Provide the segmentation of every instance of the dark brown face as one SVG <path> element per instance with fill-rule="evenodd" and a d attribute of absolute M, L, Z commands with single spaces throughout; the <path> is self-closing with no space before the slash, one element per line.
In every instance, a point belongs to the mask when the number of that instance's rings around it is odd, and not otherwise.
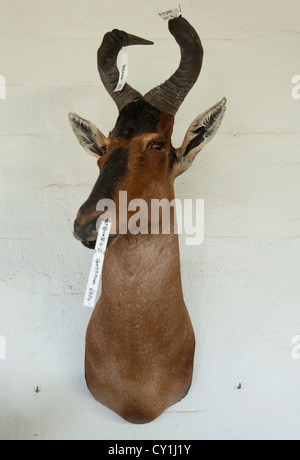
<path fill-rule="evenodd" d="M 97 236 L 96 223 L 101 213 L 96 210 L 98 202 L 103 199 L 113 200 L 116 206 L 116 215 L 119 216 L 119 191 L 126 191 L 128 203 L 134 199 L 142 199 L 149 203 L 152 198 L 160 199 L 169 198 L 172 188 L 172 183 L 170 175 L 170 166 L 175 160 L 175 152 L 171 145 L 171 135 L 173 130 L 174 116 L 162 112 L 140 98 L 127 105 L 121 112 L 114 128 L 105 142 L 99 149 L 102 154 L 98 160 L 100 175 L 88 199 L 79 210 L 74 226 L 75 235 L 87 247 L 94 248 Z M 117 232 L 121 222 L 116 221 Z"/>

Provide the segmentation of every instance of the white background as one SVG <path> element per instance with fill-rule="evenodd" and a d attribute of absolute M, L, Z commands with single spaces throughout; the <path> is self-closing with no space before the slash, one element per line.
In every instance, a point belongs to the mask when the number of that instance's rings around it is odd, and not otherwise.
<path fill-rule="evenodd" d="M 129 83 L 144 93 L 170 76 L 178 66 L 180 49 L 157 13 L 178 5 L 169 1 L 105 0 L 0 0 L 0 72 L 7 80 L 7 100 L 0 100 L 1 209 L 0 217 L 0 335 L 6 338 L 7 360 L 0 360 L 0 439 L 300 439 L 300 361 L 292 359 L 292 337 L 300 334 L 300 100 L 292 100 L 292 77 L 300 73 L 299 0 L 210 0 L 181 0 L 183 14 L 199 32 L 205 51 L 202 75 L 177 114 L 173 143 L 179 146 L 189 125 L 197 115 L 227 95 L 228 111 L 217 136 L 198 157 L 193 167 L 176 182 L 176 198 L 205 199 L 205 242 L 200 247 L 187 247 L 181 237 L 181 252 L 184 292 L 197 337 L 194 382 L 188 397 L 150 424 L 139 426 L 131 425 L 94 401 L 86 388 L 83 369 L 85 332 L 91 311 L 81 307 L 92 255 L 72 237 L 72 226 L 77 210 L 89 194 L 98 174 L 94 159 L 83 152 L 69 126 L 67 115 L 71 110 L 91 120 L 106 134 L 114 125 L 118 109 L 103 88 L 97 73 L 96 53 L 104 34 L 115 27 L 154 41 L 156 46 L 129 48 Z"/>

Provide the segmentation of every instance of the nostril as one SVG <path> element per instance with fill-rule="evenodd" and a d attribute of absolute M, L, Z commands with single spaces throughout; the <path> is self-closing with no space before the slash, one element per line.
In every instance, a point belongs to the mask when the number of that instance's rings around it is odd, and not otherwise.
<path fill-rule="evenodd" d="M 90 235 L 96 228 L 97 219 L 96 219 L 86 226 L 83 227 L 78 224 L 77 220 L 75 220 L 74 225 L 74 230 L 76 234 L 81 240 L 86 241 L 87 241 Z"/>
<path fill-rule="evenodd" d="M 75 220 L 74 225 L 74 232 L 80 239 L 84 239 L 82 238 L 83 232 L 83 228 L 79 226 L 78 222 L 76 221 L 78 220 Z"/>

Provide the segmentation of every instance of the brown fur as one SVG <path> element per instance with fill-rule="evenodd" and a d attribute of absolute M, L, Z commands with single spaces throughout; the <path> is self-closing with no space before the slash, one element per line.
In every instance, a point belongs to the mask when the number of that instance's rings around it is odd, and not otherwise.
<path fill-rule="evenodd" d="M 146 423 L 156 418 L 171 405 L 181 400 L 188 389 L 192 379 L 194 350 L 195 345 L 193 329 L 183 300 L 180 273 L 178 244 L 177 237 L 173 235 L 141 235 L 121 237 L 107 252 L 103 272 L 103 285 L 101 297 L 94 311 L 88 328 L 86 340 L 86 377 L 88 386 L 95 399 L 111 409 L 125 419 L 133 423 Z"/>
<path fill-rule="evenodd" d="M 95 399 L 107 406 L 125 419 L 133 423 L 147 423 L 159 416 L 168 407 L 182 399 L 189 387 L 192 379 L 195 341 L 191 322 L 183 298 L 180 271 L 178 237 L 172 231 L 172 235 L 125 235 L 118 238 L 107 251 L 103 270 L 102 295 L 94 311 L 87 331 L 86 342 L 86 378 L 88 386 Z M 135 198 L 143 198 L 149 205 L 152 198 L 172 200 L 174 198 L 173 179 L 169 171 L 169 161 L 170 141 L 174 120 L 172 116 L 163 113 L 158 132 L 141 135 L 129 140 L 114 138 L 107 138 L 108 152 L 120 146 L 130 149 L 129 172 L 119 189 L 128 191 L 128 202 Z M 166 150 L 164 154 L 146 151 L 147 144 L 153 140 L 164 141 Z M 100 169 L 108 157 L 102 157 L 98 162 Z M 117 189 L 114 199 L 118 207 Z"/>
<path fill-rule="evenodd" d="M 183 398 L 188 391 L 192 380 L 195 343 L 193 328 L 184 302 L 181 282 L 178 237 L 174 231 L 174 211 L 171 207 L 171 230 L 169 235 L 137 234 L 120 235 L 120 224 L 127 224 L 133 212 L 127 214 L 127 222 L 114 221 L 117 234 L 107 251 L 103 267 L 102 293 L 90 320 L 86 337 L 86 378 L 88 386 L 95 399 L 132 423 L 146 423 L 155 419 L 166 409 Z M 203 51 L 201 42 L 196 32 L 184 18 L 180 17 L 169 21 L 169 29 L 181 47 L 181 61 L 179 67 L 169 80 L 150 91 L 144 98 L 126 84 L 122 92 L 116 94 L 114 90 L 119 73 L 116 64 L 116 57 L 122 46 L 149 42 L 121 31 L 115 30 L 105 36 L 98 53 L 98 66 L 103 83 L 117 104 L 120 113 L 115 128 L 107 139 L 96 126 L 73 113 L 69 115 L 72 127 L 81 145 L 90 153 L 99 157 L 100 176 L 89 198 L 79 210 L 74 226 L 74 234 L 85 246 L 93 248 L 97 234 L 95 223 L 100 213 L 95 210 L 101 195 L 114 201 L 119 216 L 119 191 L 126 191 L 128 203 L 135 199 L 143 199 L 148 205 L 148 215 L 152 199 L 167 199 L 170 203 L 174 198 L 174 179 L 188 169 L 199 152 L 216 133 L 225 112 L 226 98 L 196 118 L 190 127 L 181 147 L 175 150 L 171 144 L 174 116 L 185 97 L 196 81 L 202 66 Z M 152 142 L 160 144 L 165 150 L 153 148 Z"/>

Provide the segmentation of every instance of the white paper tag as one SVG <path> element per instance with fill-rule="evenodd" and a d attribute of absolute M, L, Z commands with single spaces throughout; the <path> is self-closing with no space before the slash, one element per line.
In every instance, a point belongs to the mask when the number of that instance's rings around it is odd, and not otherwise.
<path fill-rule="evenodd" d="M 83 306 L 93 308 L 95 307 L 97 293 L 98 291 L 101 278 L 102 271 L 105 253 L 112 224 L 109 222 L 102 221 L 98 232 L 98 236 L 95 249 L 96 249 L 96 253 L 93 257 L 90 273 L 85 295 L 84 300 Z"/>
<path fill-rule="evenodd" d="M 124 46 L 120 52 L 120 64 L 119 79 L 115 92 L 117 92 L 121 91 L 124 87 L 127 80 L 128 75 L 129 61 L 128 55 Z"/>
<path fill-rule="evenodd" d="M 158 13 L 160 17 L 164 20 L 168 20 L 176 18 L 181 15 L 181 8 L 179 4 L 178 7 L 179 8 L 173 8 L 175 9 L 164 11 L 166 12 Z"/>
<path fill-rule="evenodd" d="M 112 226 L 111 222 L 106 221 L 102 221 L 98 231 L 98 235 L 95 248 L 96 252 L 104 255 L 107 245 L 110 232 Z"/>

